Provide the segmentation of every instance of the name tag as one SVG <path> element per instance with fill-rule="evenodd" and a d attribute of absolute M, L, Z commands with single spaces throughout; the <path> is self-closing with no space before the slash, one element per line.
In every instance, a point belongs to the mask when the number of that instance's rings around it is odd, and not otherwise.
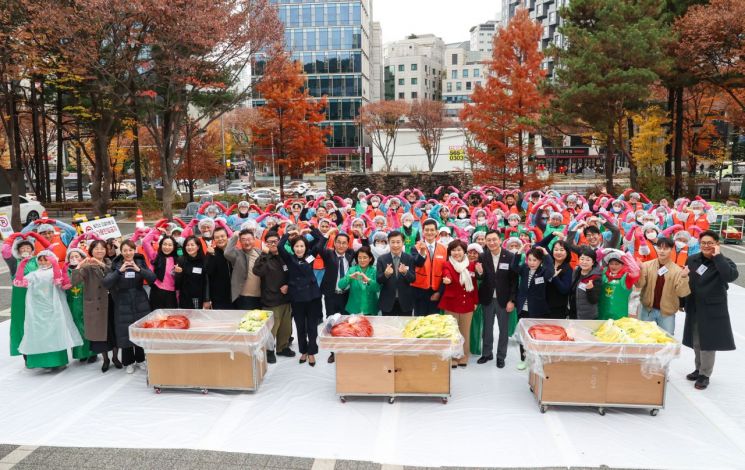
<path fill-rule="evenodd" d="M 579 283 L 578 285 L 578 289 L 583 290 L 581 291 L 586 291 L 586 283 Z"/>
<path fill-rule="evenodd" d="M 128 271 L 126 272 L 125 273 L 125 278 L 128 279 L 134 279 L 136 273 L 133 271 Z"/>
<path fill-rule="evenodd" d="M 538 277 L 534 279 L 536 285 L 545 283 L 544 282 L 544 278 L 542 277 Z"/>
<path fill-rule="evenodd" d="M 668 272 L 668 268 L 663 266 L 658 271 L 658 276 L 662 276 L 666 274 Z"/>
<path fill-rule="evenodd" d="M 435 259 L 444 259 L 444 256 L 442 255 L 437 255 L 436 254 Z"/>
<path fill-rule="evenodd" d="M 509 268 L 509 264 L 507 263 L 499 263 L 499 265 L 498 269 L 501 270 L 508 270 Z"/>
<path fill-rule="evenodd" d="M 281 266 L 283 267 L 283 271 L 286 271 L 284 272 L 288 271 L 288 267 L 285 265 Z"/>
<path fill-rule="evenodd" d="M 315 259 L 313 256 L 309 256 L 305 258 L 305 261 L 310 264 L 311 263 L 313 263 Z"/>
<path fill-rule="evenodd" d="M 696 272 L 698 275 L 702 275 L 707 271 L 708 267 L 705 265 L 700 265 Z"/>
<path fill-rule="evenodd" d="M 200 267 L 193 267 L 192 269 L 192 273 L 195 274 L 202 274 L 202 268 Z"/>

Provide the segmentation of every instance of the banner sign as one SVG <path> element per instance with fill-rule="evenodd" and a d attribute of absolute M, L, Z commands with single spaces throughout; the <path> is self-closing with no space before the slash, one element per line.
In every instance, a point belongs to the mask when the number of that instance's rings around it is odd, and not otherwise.
<path fill-rule="evenodd" d="M 84 232 L 92 232 L 96 234 L 104 240 L 121 237 L 121 233 L 116 220 L 111 216 L 80 223 L 80 226 Z"/>
<path fill-rule="evenodd" d="M 9 217 L 5 214 L 0 213 L 0 238 L 4 239 L 11 235 L 14 231 L 11 225 Z"/>

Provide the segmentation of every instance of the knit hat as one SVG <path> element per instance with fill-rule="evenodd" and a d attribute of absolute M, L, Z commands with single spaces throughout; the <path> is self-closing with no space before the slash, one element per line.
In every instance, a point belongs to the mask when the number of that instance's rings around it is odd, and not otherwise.
<path fill-rule="evenodd" d="M 53 232 L 55 231 L 54 226 L 50 224 L 44 223 L 45 224 L 40 224 L 36 231 L 37 233 L 41 234 L 47 232 Z"/>
<path fill-rule="evenodd" d="M 483 248 L 477 243 L 472 243 L 467 246 L 467 252 L 472 250 L 478 252 L 476 253 L 482 254 L 483 252 Z"/>
<path fill-rule="evenodd" d="M 83 250 L 79 248 L 69 248 L 67 251 L 65 258 L 65 262 L 69 263 L 70 255 L 73 253 L 78 253 L 82 258 L 86 258 L 88 257 L 87 253 Z"/>

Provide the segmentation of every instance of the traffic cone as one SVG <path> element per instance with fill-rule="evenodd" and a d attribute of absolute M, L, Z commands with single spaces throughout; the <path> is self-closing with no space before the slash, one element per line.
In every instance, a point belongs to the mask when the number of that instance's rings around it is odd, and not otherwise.
<path fill-rule="evenodd" d="M 135 227 L 138 228 L 145 228 L 145 225 L 143 215 L 141 209 L 138 208 L 137 210 Z"/>
<path fill-rule="evenodd" d="M 41 218 L 44 219 L 48 219 L 48 215 L 46 210 L 44 210 L 43 212 L 42 210 Z"/>

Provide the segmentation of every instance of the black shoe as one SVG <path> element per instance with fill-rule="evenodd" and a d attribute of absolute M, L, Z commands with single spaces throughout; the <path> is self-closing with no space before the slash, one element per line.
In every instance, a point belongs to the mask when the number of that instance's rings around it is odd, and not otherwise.
<path fill-rule="evenodd" d="M 704 375 L 699 375 L 694 385 L 696 389 L 701 390 L 705 390 L 708 386 L 710 381 L 709 377 L 708 377 Z"/>
<path fill-rule="evenodd" d="M 493 360 L 493 355 L 491 354 L 487 356 L 482 356 L 477 360 L 477 364 L 483 364 L 489 361 Z"/>
<path fill-rule="evenodd" d="M 503 359 L 498 358 L 496 362 L 497 369 L 498 368 L 504 368 L 505 366 L 505 360 Z"/>
<path fill-rule="evenodd" d="M 92 356 L 87 359 L 87 363 L 90 364 L 95 363 L 97 360 L 98 356 L 97 355 L 93 355 L 95 356 Z"/>
<path fill-rule="evenodd" d="M 327 361 L 330 364 L 335 362 L 335 356 L 333 352 L 331 352 L 329 357 Z"/>
<path fill-rule="evenodd" d="M 113 357 L 111 363 L 112 361 L 114 365 L 117 369 L 121 369 L 123 368 L 123 364 L 121 362 L 117 357 Z"/>
<path fill-rule="evenodd" d="M 302 355 L 300 359 L 299 358 L 299 363 L 302 364 L 304 364 L 307 360 L 307 355 L 305 359 L 302 358 Z"/>
<path fill-rule="evenodd" d="M 101 369 L 102 373 L 104 373 L 108 371 L 110 367 L 110 361 L 107 359 L 106 359 L 103 364 Z"/>
<path fill-rule="evenodd" d="M 267 362 L 271 364 L 272 364 L 276 363 L 276 359 L 275 352 L 271 350 L 268 350 L 267 353 Z"/>
<path fill-rule="evenodd" d="M 686 376 L 687 380 L 691 381 L 695 381 L 699 378 L 700 374 L 698 370 L 694 370 L 694 371 Z"/>
<path fill-rule="evenodd" d="M 314 356 L 311 360 L 311 357 L 309 357 L 308 362 L 309 366 L 314 367 L 315 367 L 316 363 Z"/>
<path fill-rule="evenodd" d="M 276 353 L 276 355 L 287 357 L 295 357 L 296 353 L 288 347 Z"/>
<path fill-rule="evenodd" d="M 461 364 L 458 364 L 458 366 L 462 368 L 466 368 L 467 366 L 467 364 L 465 363 Z"/>

